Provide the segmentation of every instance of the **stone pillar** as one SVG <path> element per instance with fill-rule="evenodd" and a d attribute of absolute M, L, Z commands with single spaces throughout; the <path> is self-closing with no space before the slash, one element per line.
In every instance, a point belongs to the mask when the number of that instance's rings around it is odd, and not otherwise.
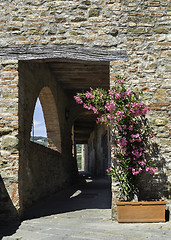
<path fill-rule="evenodd" d="M 18 182 L 18 163 L 19 159 L 18 142 L 18 81 L 18 60 L 6 60 L 0 59 L 0 69 L 1 73 L 0 78 L 0 161 L 1 173 L 0 190 L 1 194 L 0 199 L 2 210 L 7 209 L 6 216 L 8 211 L 11 218 L 11 212 L 16 213 L 15 209 L 19 208 Z"/>

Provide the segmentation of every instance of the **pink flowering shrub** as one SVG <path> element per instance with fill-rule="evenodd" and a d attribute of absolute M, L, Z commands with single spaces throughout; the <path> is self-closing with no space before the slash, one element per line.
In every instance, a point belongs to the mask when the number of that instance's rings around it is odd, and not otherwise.
<path fill-rule="evenodd" d="M 138 192 L 138 176 L 142 175 L 145 171 L 152 175 L 157 171 L 148 157 L 149 144 L 150 140 L 153 136 L 153 132 L 148 123 L 146 116 L 145 115 L 151 110 L 142 101 L 142 93 L 132 90 L 126 88 L 125 83 L 126 79 L 119 77 L 116 77 L 115 86 L 109 90 L 100 89 L 98 88 L 93 90 L 92 87 L 89 92 L 83 93 L 78 93 L 74 98 L 78 104 L 83 104 L 83 107 L 94 112 L 97 116 L 97 123 L 104 123 L 108 125 L 113 125 L 117 133 L 117 142 L 115 154 L 115 159 L 114 165 L 107 169 L 107 174 L 115 177 L 119 183 L 120 187 L 120 194 L 123 199 L 127 200 L 131 200 L 134 194 Z"/>

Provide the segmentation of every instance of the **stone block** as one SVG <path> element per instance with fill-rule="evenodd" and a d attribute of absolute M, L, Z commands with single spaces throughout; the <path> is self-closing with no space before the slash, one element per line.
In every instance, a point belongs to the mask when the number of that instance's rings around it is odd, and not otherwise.
<path fill-rule="evenodd" d="M 12 133 L 12 129 L 8 128 L 4 128 L 0 127 L 0 136 L 6 135 L 10 133 L 11 131 Z"/>
<path fill-rule="evenodd" d="M 167 72 L 171 72 L 171 64 L 169 65 L 170 64 L 165 64 L 165 71 Z"/>
<path fill-rule="evenodd" d="M 171 139 L 160 139 L 160 143 L 163 145 L 169 146 L 170 148 L 171 144 Z"/>
<path fill-rule="evenodd" d="M 116 37 L 118 34 L 118 30 L 115 28 L 113 28 L 110 33 L 112 36 Z"/>
<path fill-rule="evenodd" d="M 100 10 L 95 8 L 93 8 L 89 10 L 89 17 L 98 17 L 100 14 Z"/>
<path fill-rule="evenodd" d="M 154 119 L 154 124 L 157 126 L 165 126 L 168 122 L 169 121 L 165 118 L 158 118 Z"/>
<path fill-rule="evenodd" d="M 91 5 L 91 2 L 88 0 L 84 0 L 86 1 L 82 1 L 82 4 L 87 5 Z"/>
<path fill-rule="evenodd" d="M 166 90 L 164 89 L 157 89 L 157 90 L 154 95 L 154 98 L 159 101 L 162 102 L 160 101 L 165 101 L 166 97 Z"/>
<path fill-rule="evenodd" d="M 165 34 L 169 33 L 168 29 L 167 29 L 163 27 L 158 27 L 160 28 L 155 28 L 153 31 L 158 34 Z"/>
<path fill-rule="evenodd" d="M 16 152 L 18 149 L 18 139 L 16 137 L 9 135 L 7 135 L 3 137 L 2 138 L 1 148 L 4 150 L 6 150 L 12 152 Z"/>
<path fill-rule="evenodd" d="M 66 22 L 66 18 L 55 18 L 55 21 L 58 23 L 65 23 Z"/>
<path fill-rule="evenodd" d="M 87 21 L 87 19 L 85 18 L 79 17 L 77 17 L 73 19 L 72 18 L 71 22 L 80 22 Z"/>
<path fill-rule="evenodd" d="M 145 28 L 144 27 L 140 27 L 138 28 L 133 28 L 129 29 L 129 32 L 136 34 L 141 34 L 145 33 Z"/>

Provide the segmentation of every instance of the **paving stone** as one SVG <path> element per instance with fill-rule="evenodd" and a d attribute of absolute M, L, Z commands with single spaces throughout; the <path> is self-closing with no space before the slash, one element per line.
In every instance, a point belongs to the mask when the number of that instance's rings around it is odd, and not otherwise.
<path fill-rule="evenodd" d="M 56 194 L 53 198 L 51 197 L 41 202 L 40 206 L 36 205 L 29 209 L 29 219 L 24 220 L 18 227 L 16 225 L 16 232 L 12 234 L 5 233 L 1 240 L 75 240 L 147 240 L 170 240 L 171 232 L 171 222 L 161 223 L 126 223 L 122 224 L 111 220 L 110 197 L 110 181 L 97 179 L 91 183 L 91 188 L 86 187 L 81 189 L 80 194 L 84 194 L 84 200 L 76 194 L 78 190 L 75 190 L 74 198 L 67 198 L 63 191 L 63 195 Z M 39 207 L 45 206 L 49 205 L 56 209 L 55 213 L 61 208 L 64 210 L 61 212 L 47 215 L 47 211 L 45 216 L 40 216 L 40 211 Z M 86 205 L 86 208 L 83 208 L 85 202 L 89 202 L 89 205 Z M 71 208 L 69 209 L 70 202 L 72 202 Z M 34 218 L 30 217 L 34 214 Z M 52 213 L 51 209 L 48 210 Z"/>

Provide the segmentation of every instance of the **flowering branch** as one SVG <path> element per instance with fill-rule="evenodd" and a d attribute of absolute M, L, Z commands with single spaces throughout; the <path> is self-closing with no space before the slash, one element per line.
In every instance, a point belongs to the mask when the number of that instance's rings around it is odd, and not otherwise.
<path fill-rule="evenodd" d="M 148 144 L 153 134 L 152 130 L 149 125 L 146 117 L 145 116 L 150 110 L 141 100 L 142 93 L 137 91 L 131 90 L 126 88 L 125 83 L 126 79 L 117 76 L 114 87 L 110 90 L 98 89 L 100 88 L 94 89 L 90 88 L 90 90 L 85 93 L 78 93 L 74 98 L 78 104 L 83 104 L 84 109 L 92 110 L 97 116 L 97 123 L 104 123 L 108 125 L 112 125 L 116 128 L 118 135 L 117 144 L 115 154 L 116 161 L 113 166 L 107 169 L 107 174 L 111 175 L 116 177 L 120 184 L 122 195 L 127 199 L 132 198 L 131 193 L 138 191 L 136 176 L 140 175 L 144 172 L 148 172 L 153 175 L 157 169 L 153 167 L 151 161 L 147 159 Z"/>

